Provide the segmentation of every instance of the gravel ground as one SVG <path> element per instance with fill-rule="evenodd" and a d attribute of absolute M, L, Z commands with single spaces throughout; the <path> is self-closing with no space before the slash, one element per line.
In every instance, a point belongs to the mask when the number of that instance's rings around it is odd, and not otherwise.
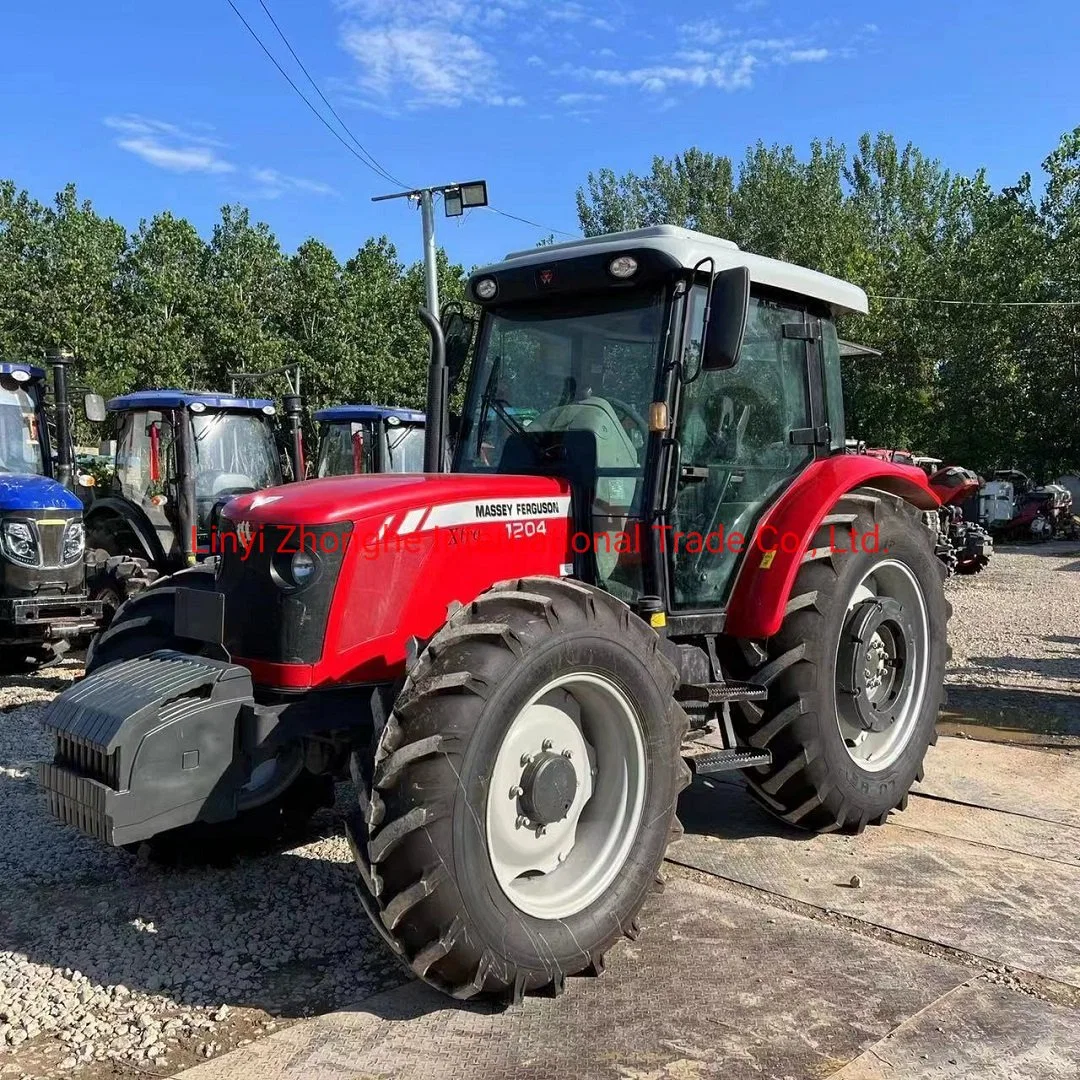
<path fill-rule="evenodd" d="M 162 868 L 85 839 L 46 817 L 37 792 L 31 763 L 48 756 L 49 746 L 37 722 L 42 703 L 82 672 L 76 660 L 69 660 L 62 668 L 0 684 L 0 1026 L 0 1078 L 76 1075 L 91 1078 L 165 1075 L 232 1048 L 299 1017 L 338 1008 L 404 981 L 404 976 L 381 941 L 375 940 L 355 899 L 348 844 L 329 813 L 316 820 L 308 842 L 293 849 L 233 860 L 229 866 Z"/>
<path fill-rule="evenodd" d="M 164 869 L 85 839 L 46 817 L 34 784 L 32 764 L 51 752 L 38 723 L 41 704 L 82 672 L 77 658 L 42 674 L 0 681 L 0 1053 L 0 1078 L 77 1076 L 91 1080 L 170 1075 L 306 1015 L 344 1007 L 405 978 L 355 905 L 349 849 L 332 815 L 317 818 L 307 842 L 290 850 L 252 855 L 221 866 Z M 1073 543 L 998 550 L 987 570 L 973 578 L 953 578 L 946 586 L 955 611 L 950 627 L 953 656 L 948 677 L 954 719 L 972 729 L 981 724 L 1018 732 L 1080 732 L 1080 549 Z"/>
<path fill-rule="evenodd" d="M 1008 732 L 1012 737 L 1032 742 L 1080 737 L 1080 544 L 1062 541 L 1036 545 L 998 547 L 988 567 L 980 575 L 950 578 L 945 587 L 954 609 L 948 632 L 953 652 L 948 678 L 950 719 L 970 718 L 976 725 Z"/>

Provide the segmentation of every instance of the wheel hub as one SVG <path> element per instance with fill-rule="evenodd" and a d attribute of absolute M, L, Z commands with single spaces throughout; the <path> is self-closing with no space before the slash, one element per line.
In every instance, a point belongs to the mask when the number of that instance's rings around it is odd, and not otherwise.
<path fill-rule="evenodd" d="M 839 690 L 849 697 L 849 712 L 864 731 L 879 733 L 885 731 L 895 723 L 900 714 L 904 687 L 909 674 L 908 657 L 913 636 L 903 606 L 891 597 L 876 597 L 857 604 L 850 612 L 838 658 Z"/>
<path fill-rule="evenodd" d="M 573 753 L 568 750 L 561 753 L 544 750 L 527 764 L 521 778 L 519 799 L 522 813 L 535 826 L 546 826 L 562 820 L 568 815 L 576 795 L 578 784 L 576 771 L 571 759 Z"/>
<path fill-rule="evenodd" d="M 488 852 L 494 874 L 505 896 L 520 910 L 538 919 L 564 919 L 586 908 L 616 879 L 630 853 L 643 813 L 646 785 L 646 750 L 640 722 L 624 691 L 607 677 L 593 672 L 576 671 L 563 674 L 540 689 L 509 721 L 492 768 L 485 817 Z"/>

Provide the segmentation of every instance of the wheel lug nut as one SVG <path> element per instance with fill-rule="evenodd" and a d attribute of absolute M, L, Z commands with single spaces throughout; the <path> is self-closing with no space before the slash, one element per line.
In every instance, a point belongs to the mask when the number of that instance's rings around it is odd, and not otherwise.
<path fill-rule="evenodd" d="M 535 835 L 538 839 L 546 834 L 546 826 L 542 824 L 536 827 Z"/>
<path fill-rule="evenodd" d="M 542 743 L 542 751 L 548 751 L 552 749 L 553 743 L 551 739 L 545 739 Z"/>
<path fill-rule="evenodd" d="M 569 760 L 573 758 L 573 754 L 571 749 L 563 749 L 562 756 Z"/>
<path fill-rule="evenodd" d="M 518 828 L 526 827 L 530 825 L 528 819 L 523 815 L 519 815 L 516 820 L 515 827 Z"/>
<path fill-rule="evenodd" d="M 522 786 L 515 786 L 510 789 L 510 798 L 515 799 L 520 797 L 524 794 Z"/>
<path fill-rule="evenodd" d="M 520 764 L 522 767 L 526 766 L 530 763 L 532 759 L 530 754 L 526 753 L 521 755 Z"/>

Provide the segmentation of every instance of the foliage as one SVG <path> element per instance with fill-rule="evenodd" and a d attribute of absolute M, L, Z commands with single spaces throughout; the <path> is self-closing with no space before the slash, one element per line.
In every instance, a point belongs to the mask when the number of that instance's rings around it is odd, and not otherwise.
<path fill-rule="evenodd" d="M 669 159 L 655 157 L 647 173 L 618 176 L 608 168 L 591 175 L 576 196 L 580 223 L 587 235 L 667 222 L 728 237 L 747 249 L 813 267 L 858 283 L 872 296 L 869 316 L 842 319 L 841 334 L 883 350 L 883 360 L 845 362 L 848 431 L 878 445 L 911 448 L 976 468 L 1019 467 L 1045 479 L 1080 466 L 1080 427 L 1074 418 L 1080 380 L 1080 307 L 1001 306 L 1016 301 L 1076 301 L 1080 279 L 1080 127 L 1046 157 L 1039 185 L 1025 174 L 1012 186 L 995 191 L 984 175 L 958 176 L 887 134 L 862 136 L 852 151 L 831 141 L 813 141 L 805 158 L 789 146 L 754 145 L 739 162 L 695 148 Z M 305 400 L 314 408 L 344 400 L 424 407 L 428 342 L 415 310 L 423 297 L 422 267 L 404 265 L 386 237 L 369 239 L 344 263 L 316 238 L 285 254 L 270 230 L 239 206 L 224 207 L 208 241 L 166 210 L 133 232 L 100 215 L 69 186 L 45 206 L 10 181 L 0 181 L 0 356 L 33 359 L 57 343 L 73 347 L 82 359 L 75 380 L 108 396 L 140 387 L 228 388 L 228 373 L 300 363 Z M 463 298 L 463 270 L 439 254 L 440 293 L 446 301 Z M 250 391 L 274 396 L 284 387 L 268 383 Z"/>
<path fill-rule="evenodd" d="M 140 388 L 177 387 L 228 390 L 231 371 L 259 372 L 298 362 L 304 398 L 311 409 L 344 401 L 424 407 L 429 339 L 415 312 L 424 295 L 422 265 L 405 266 L 386 237 L 369 240 L 343 264 L 323 242 L 309 238 L 292 255 L 285 254 L 267 225 L 252 221 L 246 208 L 226 205 L 208 241 L 188 222 L 164 211 L 129 234 L 115 221 L 100 216 L 69 186 L 47 207 L 9 181 L 0 181 L 0 357 L 39 360 L 47 348 L 64 343 L 80 356 L 73 381 L 108 396 Z M 462 299 L 464 270 L 439 253 L 440 296 L 445 300 Z M 285 385 L 267 379 L 248 391 L 277 397 Z M 95 443 L 100 435 L 79 423 L 79 437 Z"/>
<path fill-rule="evenodd" d="M 845 363 L 847 430 L 874 445 L 912 448 L 984 471 L 1017 466 L 1045 479 L 1080 466 L 1080 428 L 1075 418 L 1080 350 L 1080 307 L 1002 307 L 1004 302 L 1080 300 L 1080 128 L 1066 136 L 1043 164 L 1046 188 L 1036 201 L 1030 176 L 996 192 L 980 171 L 970 178 L 952 174 L 910 145 L 901 149 L 890 135 L 863 136 L 852 153 L 835 143 L 814 141 L 805 161 L 790 147 L 755 145 L 736 168 L 731 159 L 692 149 L 671 159 L 655 158 L 648 173 L 617 176 L 608 168 L 591 175 L 576 196 L 580 223 L 587 236 L 666 222 L 723 236 L 754 252 L 800 263 L 861 284 L 871 296 L 870 316 L 842 319 L 841 334 L 882 349 L 883 360 Z M 955 305 L 932 303 L 941 299 L 979 302 Z"/>

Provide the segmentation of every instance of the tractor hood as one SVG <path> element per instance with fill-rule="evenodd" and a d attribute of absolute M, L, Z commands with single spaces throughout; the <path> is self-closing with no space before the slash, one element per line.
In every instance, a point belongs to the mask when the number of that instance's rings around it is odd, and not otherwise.
<path fill-rule="evenodd" d="M 427 509 L 472 501 L 482 502 L 491 517 L 503 516 L 508 519 L 523 516 L 513 504 L 516 499 L 554 498 L 569 495 L 569 484 L 552 477 L 497 474 L 374 474 L 370 475 L 329 477 L 281 486 L 234 498 L 226 507 L 224 516 L 233 521 L 247 521 L 256 524 L 284 524 L 311 525 L 358 520 L 380 514 L 391 515 L 401 511 Z M 500 514 L 497 504 L 505 499 L 506 514 Z"/>
<path fill-rule="evenodd" d="M 24 510 L 54 510 L 77 511 L 82 510 L 82 504 L 76 496 L 54 480 L 47 477 L 32 475 L 0 475 L 0 512 Z"/>

